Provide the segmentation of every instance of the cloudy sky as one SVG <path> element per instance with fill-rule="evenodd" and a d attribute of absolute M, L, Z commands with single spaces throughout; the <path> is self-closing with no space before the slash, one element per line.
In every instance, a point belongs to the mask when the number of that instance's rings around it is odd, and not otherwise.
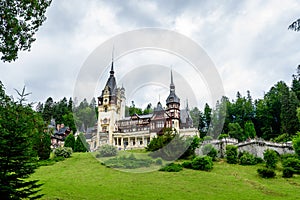
<path fill-rule="evenodd" d="M 154 27 L 174 31 L 189 38 L 201 46 L 214 64 L 222 81 L 225 93 L 231 100 L 239 90 L 244 96 L 249 89 L 254 98 L 260 98 L 278 81 L 282 80 L 290 85 L 291 77 L 300 61 L 300 33 L 287 30 L 288 25 L 300 17 L 300 2 L 296 0 L 283 1 L 279 0 L 233 1 L 186 1 L 146 1 L 130 0 L 126 1 L 74 0 L 53 0 L 51 7 L 47 11 L 47 19 L 36 35 L 37 41 L 33 43 L 31 51 L 20 53 L 19 59 L 11 63 L 0 63 L 0 79 L 6 87 L 7 93 L 15 95 L 14 88 L 21 89 L 25 84 L 28 91 L 32 93 L 30 101 L 45 101 L 50 95 L 56 101 L 64 97 L 69 97 L 73 96 L 77 79 L 83 66 L 97 47 L 119 34 L 136 29 Z M 197 82 L 188 74 L 191 67 L 179 57 L 163 51 L 145 50 L 128 54 L 115 60 L 116 77 L 119 85 L 123 84 L 126 90 L 128 104 L 134 99 L 136 105 L 143 106 L 150 101 L 153 105 L 159 100 L 164 101 L 168 92 L 170 65 L 173 69 L 176 88 L 183 103 L 189 98 L 193 106 L 203 106 L 204 101 L 213 104 L 209 90 L 205 84 L 205 80 L 212 77 L 205 77 Z M 110 55 L 101 67 L 106 67 L 106 72 L 92 75 L 99 76 L 94 96 L 99 95 L 102 87 L 108 77 Z M 156 73 L 159 66 L 163 69 L 160 73 L 153 74 L 147 69 L 153 69 Z M 156 81 L 149 79 L 147 83 L 144 77 L 157 77 Z M 194 91 L 193 95 L 183 92 L 188 90 Z M 200 92 L 195 92 L 192 86 L 198 87 Z M 118 52 L 118 44 L 115 43 L 115 51 Z"/>

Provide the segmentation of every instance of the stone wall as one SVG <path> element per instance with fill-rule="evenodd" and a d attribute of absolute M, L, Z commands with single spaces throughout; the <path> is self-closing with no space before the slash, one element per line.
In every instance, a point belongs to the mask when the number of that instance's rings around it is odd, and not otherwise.
<path fill-rule="evenodd" d="M 225 138 L 221 140 L 212 140 L 204 141 L 201 146 L 197 149 L 196 150 L 196 154 L 198 155 L 202 155 L 202 149 L 205 145 L 210 144 L 215 148 L 218 150 L 219 154 L 220 157 L 225 156 L 226 146 L 228 144 L 237 146 L 239 152 L 243 152 L 245 151 L 250 153 L 258 157 L 259 157 L 263 158 L 263 154 L 266 149 L 272 149 L 274 150 L 280 155 L 288 153 L 294 153 L 293 147 L 291 142 L 285 143 L 274 143 L 269 141 L 265 141 L 261 139 L 248 140 L 248 141 L 243 142 L 239 143 L 236 139 L 229 138 L 225 139 Z"/>

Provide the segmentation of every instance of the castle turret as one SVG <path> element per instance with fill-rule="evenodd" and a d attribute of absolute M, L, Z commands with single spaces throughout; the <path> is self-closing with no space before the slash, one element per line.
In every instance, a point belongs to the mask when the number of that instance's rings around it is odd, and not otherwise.
<path fill-rule="evenodd" d="M 166 110 L 167 118 L 167 122 L 166 126 L 170 128 L 175 129 L 178 131 L 179 131 L 180 121 L 180 100 L 178 96 L 176 95 L 175 90 L 175 86 L 173 80 L 173 74 L 171 69 L 171 78 L 170 89 L 170 93 L 168 97 L 167 96 L 166 104 L 167 108 Z"/>

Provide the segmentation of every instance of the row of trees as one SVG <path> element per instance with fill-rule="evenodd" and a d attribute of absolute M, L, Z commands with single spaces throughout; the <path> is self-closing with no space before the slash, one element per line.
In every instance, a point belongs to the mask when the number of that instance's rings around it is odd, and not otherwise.
<path fill-rule="evenodd" d="M 300 117 L 300 100 L 300 67 L 299 65 L 297 73 L 293 75 L 293 80 L 290 88 L 285 82 L 281 81 L 277 83 L 266 93 L 262 99 L 253 100 L 249 91 L 247 91 L 247 95 L 243 96 L 237 91 L 236 99 L 230 101 L 229 98 L 225 97 L 218 101 L 214 109 L 210 108 L 208 104 L 206 104 L 203 112 L 196 108 L 191 109 L 191 117 L 193 118 L 194 124 L 199 130 L 201 137 L 208 135 L 212 136 L 215 138 L 225 136 L 233 137 L 241 141 L 251 138 L 258 137 L 268 140 L 272 139 L 279 142 L 291 140 L 292 138 L 300 128 L 298 117 Z"/>
<path fill-rule="evenodd" d="M 88 127 L 94 126 L 97 120 L 96 113 L 96 100 L 93 98 L 89 104 L 85 98 L 78 106 L 75 99 L 75 102 L 70 97 L 68 101 L 66 97 L 56 103 L 51 96 L 43 103 L 39 102 L 36 107 L 37 112 L 41 113 L 44 121 L 49 124 L 53 118 L 57 124 L 63 124 L 69 127 L 75 133 L 79 129 L 84 132 Z"/>

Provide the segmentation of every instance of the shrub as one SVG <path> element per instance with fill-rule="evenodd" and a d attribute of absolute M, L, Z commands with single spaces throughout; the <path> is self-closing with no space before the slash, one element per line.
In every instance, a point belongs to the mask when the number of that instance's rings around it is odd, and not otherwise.
<path fill-rule="evenodd" d="M 293 138 L 292 142 L 293 146 L 294 149 L 296 154 L 300 157 L 300 132 L 297 132 L 297 136 Z"/>
<path fill-rule="evenodd" d="M 162 165 L 163 163 L 163 162 L 161 158 L 157 158 L 159 159 L 156 159 L 155 164 L 158 165 Z"/>
<path fill-rule="evenodd" d="M 89 150 L 89 146 L 83 133 L 80 133 L 76 139 L 75 141 L 74 148 L 74 152 L 87 152 Z"/>
<path fill-rule="evenodd" d="M 54 153 L 55 157 L 60 157 L 69 158 L 73 152 L 72 149 L 73 148 L 67 147 L 59 147 L 55 149 L 54 148 Z"/>
<path fill-rule="evenodd" d="M 263 159 L 259 157 L 255 157 L 255 160 L 257 164 L 262 163 L 265 161 Z"/>
<path fill-rule="evenodd" d="M 254 155 L 248 152 L 243 152 L 243 154 L 240 158 L 239 161 L 240 159 L 240 164 L 243 165 L 255 165 L 256 163 L 256 159 Z"/>
<path fill-rule="evenodd" d="M 207 155 L 211 157 L 213 160 L 214 161 L 216 160 L 217 154 L 217 150 L 211 145 L 213 144 L 207 144 L 203 146 L 202 151 L 203 155 Z"/>
<path fill-rule="evenodd" d="M 108 167 L 117 168 L 122 168 L 131 169 L 143 167 L 149 167 L 153 162 L 152 160 L 148 159 L 137 159 L 132 153 L 131 155 L 127 157 L 125 156 L 115 157 L 108 160 L 103 163 L 105 165 Z"/>
<path fill-rule="evenodd" d="M 300 160 L 297 158 L 293 157 L 290 157 L 286 158 L 286 159 L 282 161 L 282 164 L 284 168 L 292 168 L 294 172 L 295 173 L 300 174 Z"/>
<path fill-rule="evenodd" d="M 275 169 L 276 167 L 276 165 L 278 161 L 278 157 L 277 153 L 273 150 L 271 149 L 267 149 L 267 151 L 266 149 L 264 153 L 263 156 L 264 154 L 264 159 L 266 163 L 266 167 L 268 168 Z"/>
<path fill-rule="evenodd" d="M 99 154 L 97 154 L 101 157 L 107 157 L 116 156 L 117 154 L 117 147 L 110 145 L 106 144 L 102 146 L 100 146 L 99 150 Z"/>
<path fill-rule="evenodd" d="M 165 166 L 158 170 L 161 171 L 174 172 L 178 172 L 182 170 L 183 168 L 182 166 L 178 164 L 171 163 Z"/>
<path fill-rule="evenodd" d="M 205 136 L 203 139 L 204 141 L 213 140 L 213 137 L 209 136 Z"/>
<path fill-rule="evenodd" d="M 226 148 L 226 159 L 229 164 L 234 164 L 238 163 L 238 154 L 237 147 L 233 145 L 227 145 Z"/>
<path fill-rule="evenodd" d="M 283 173 L 282 177 L 286 178 L 290 178 L 293 177 L 294 171 L 295 170 L 291 167 L 286 167 L 283 169 Z"/>
<path fill-rule="evenodd" d="M 260 177 L 265 178 L 272 178 L 276 176 L 276 174 L 274 170 L 270 168 L 261 168 L 257 169 L 257 171 Z"/>
<path fill-rule="evenodd" d="M 192 165 L 192 161 L 186 161 L 181 164 L 182 166 L 182 167 L 190 169 L 193 169 Z"/>
<path fill-rule="evenodd" d="M 72 133 L 70 134 L 65 138 L 64 147 L 71 147 L 72 149 L 73 150 L 74 150 L 75 140 L 75 138 L 73 134 Z"/>
<path fill-rule="evenodd" d="M 197 156 L 199 157 L 195 157 L 192 161 L 192 169 L 198 170 L 202 170 L 209 171 L 213 168 L 213 162 L 211 157 L 207 156 Z"/>
<path fill-rule="evenodd" d="M 299 157 L 295 154 L 285 153 L 287 154 L 282 154 L 280 157 L 282 162 L 283 161 L 287 159 L 288 158 L 292 158 L 290 157 L 294 158 L 298 158 Z"/>

